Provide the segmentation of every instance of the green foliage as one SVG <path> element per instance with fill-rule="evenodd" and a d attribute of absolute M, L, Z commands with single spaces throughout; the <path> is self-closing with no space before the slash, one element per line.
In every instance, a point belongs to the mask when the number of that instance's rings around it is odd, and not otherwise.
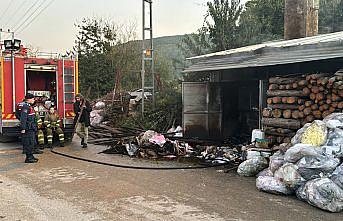
<path fill-rule="evenodd" d="M 243 7 L 240 0 L 215 0 L 207 2 L 208 9 L 208 13 L 205 19 L 207 29 L 210 35 L 210 40 L 214 45 L 214 49 L 217 51 L 225 50 L 238 47 L 240 46 L 240 38 L 238 21 L 243 10 Z"/>
<path fill-rule="evenodd" d="M 114 81 L 113 72 L 114 74 L 111 58 L 108 54 L 111 50 L 112 46 L 116 42 L 117 38 L 116 29 L 114 25 L 107 21 L 101 19 L 91 18 L 85 18 L 79 23 L 75 25 L 79 30 L 75 43 L 75 49 L 78 53 L 79 59 L 79 70 L 80 88 L 81 92 L 86 92 L 90 86 L 91 90 L 91 98 L 95 98 L 104 94 L 113 88 Z"/>
<path fill-rule="evenodd" d="M 267 41 L 279 39 L 283 39 L 284 27 L 284 0 L 250 0 L 245 5 L 245 9 L 241 14 L 239 23 L 240 25 L 240 31 L 241 41 L 242 45 L 251 45 L 261 43 Z"/>
<path fill-rule="evenodd" d="M 319 15 L 319 33 L 328 33 L 340 31 L 343 31 L 343 0 L 321 0 L 320 2 Z"/>

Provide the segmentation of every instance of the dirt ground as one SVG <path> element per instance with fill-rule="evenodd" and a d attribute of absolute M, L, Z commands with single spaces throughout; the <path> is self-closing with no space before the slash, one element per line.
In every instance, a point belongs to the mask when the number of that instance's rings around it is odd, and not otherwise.
<path fill-rule="evenodd" d="M 221 173 L 218 168 L 191 170 L 141 170 L 123 169 L 74 160 L 53 154 L 47 149 L 44 154 L 38 156 L 40 160 L 38 164 L 23 164 L 24 157 L 21 153 L 20 144 L 16 143 L 0 144 L 0 221 L 11 220 L 31 221 L 40 220 L 69 220 L 128 220 L 132 221 L 139 220 L 172 220 L 179 221 L 214 220 L 218 221 L 231 220 L 304 220 L 343 220 L 343 213 L 335 214 L 322 211 L 292 197 L 277 196 L 260 192 L 255 188 L 255 179 L 240 177 L 233 171 L 229 173 Z M 69 146 L 57 150 L 91 159 L 137 166 L 174 166 L 179 164 L 170 162 L 154 162 L 131 159 L 124 156 L 98 154 L 106 147 L 97 147 L 90 145 L 88 149 L 81 149 L 76 141 Z"/>

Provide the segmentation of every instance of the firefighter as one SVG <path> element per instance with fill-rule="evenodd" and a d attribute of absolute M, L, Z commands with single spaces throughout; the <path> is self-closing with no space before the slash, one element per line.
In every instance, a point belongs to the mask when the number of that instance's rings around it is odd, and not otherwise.
<path fill-rule="evenodd" d="M 39 148 L 44 149 L 44 145 L 45 141 L 44 139 L 43 124 L 43 119 L 42 121 L 41 117 L 37 111 L 36 112 L 36 118 L 38 130 L 37 133 L 37 137 Z"/>
<path fill-rule="evenodd" d="M 62 129 L 60 127 L 60 121 L 58 113 L 56 113 L 54 108 L 52 105 L 49 110 L 49 113 L 45 116 L 44 123 L 46 127 L 46 131 L 48 143 L 48 147 L 52 149 L 53 139 L 54 134 L 55 132 L 58 136 L 60 145 L 62 148 L 64 145 L 64 133 Z"/>
<path fill-rule="evenodd" d="M 28 93 L 25 97 L 25 100 L 22 107 L 20 114 L 20 124 L 22 139 L 23 149 L 26 155 L 25 163 L 35 163 L 39 160 L 33 156 L 33 149 L 35 145 L 35 134 L 37 130 L 36 117 L 35 112 L 32 106 L 35 102 L 33 94 Z"/>
<path fill-rule="evenodd" d="M 90 125 L 90 113 L 92 109 L 89 102 L 79 93 L 75 97 L 74 109 L 74 113 L 76 114 L 74 121 L 74 125 L 76 126 L 76 131 L 77 135 L 81 138 L 81 145 L 83 148 L 87 148 L 88 144 L 88 128 Z M 79 119 L 79 116 L 82 110 L 82 113 Z"/>

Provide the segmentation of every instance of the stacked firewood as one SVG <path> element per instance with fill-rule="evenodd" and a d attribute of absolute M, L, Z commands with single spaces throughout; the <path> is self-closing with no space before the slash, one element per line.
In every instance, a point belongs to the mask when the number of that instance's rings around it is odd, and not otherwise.
<path fill-rule="evenodd" d="M 274 143 L 289 143 L 291 139 L 295 134 L 297 130 L 307 123 L 311 122 L 317 119 L 322 119 L 334 112 L 342 112 L 343 108 L 343 72 L 338 72 L 334 75 L 326 74 L 312 74 L 286 78 L 274 77 L 269 79 L 269 88 L 267 92 L 267 107 L 263 111 L 263 118 L 262 122 L 264 126 L 266 135 L 272 139 Z"/>

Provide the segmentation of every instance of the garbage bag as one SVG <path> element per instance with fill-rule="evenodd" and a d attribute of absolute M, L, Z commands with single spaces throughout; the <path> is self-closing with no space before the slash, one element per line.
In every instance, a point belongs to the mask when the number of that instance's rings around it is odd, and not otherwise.
<path fill-rule="evenodd" d="M 319 208 L 332 212 L 339 212 L 343 211 L 343 190 L 336 185 L 333 181 L 328 178 L 318 178 L 307 182 L 304 186 L 299 188 L 296 192 L 297 197 L 302 200 L 304 200 L 310 204 Z"/>
<path fill-rule="evenodd" d="M 335 169 L 340 163 L 340 160 L 336 158 L 325 156 L 319 156 L 315 157 L 311 156 L 306 156 L 297 162 L 298 170 L 301 175 L 304 179 L 309 180 L 323 176 L 329 176 Z"/>
<path fill-rule="evenodd" d="M 326 126 L 331 129 L 340 128 L 338 127 L 343 127 L 343 122 L 341 122 L 338 120 L 329 120 L 326 122 Z"/>
<path fill-rule="evenodd" d="M 152 130 L 148 130 L 143 133 L 141 133 L 138 139 L 139 143 L 139 145 L 141 145 L 145 143 L 149 143 L 149 139 L 153 138 L 154 136 L 159 135 L 158 133 Z"/>
<path fill-rule="evenodd" d="M 326 144 L 328 146 L 343 146 L 343 129 L 335 128 L 329 131 Z"/>
<path fill-rule="evenodd" d="M 260 157 L 261 155 L 262 154 L 258 151 L 252 151 L 248 150 L 247 153 L 247 159 L 250 159 L 256 157 Z"/>
<path fill-rule="evenodd" d="M 137 145 L 129 143 L 130 144 L 125 144 L 126 149 L 129 156 L 135 156 L 137 154 L 138 150 L 139 149 Z"/>
<path fill-rule="evenodd" d="M 339 158 L 339 156 L 343 155 L 343 143 L 342 145 L 336 146 L 322 146 L 321 149 L 323 155 L 331 157 L 335 157 Z"/>
<path fill-rule="evenodd" d="M 273 173 L 283 165 L 285 161 L 284 160 L 284 154 L 280 151 L 276 152 L 275 154 L 270 157 L 269 168 L 272 173 Z"/>
<path fill-rule="evenodd" d="M 160 147 L 164 147 L 163 146 L 166 142 L 166 140 L 164 136 L 162 135 L 156 135 L 149 139 L 149 143 L 150 141 L 151 143 L 159 145 Z"/>
<path fill-rule="evenodd" d="M 343 164 L 342 164 L 336 168 L 332 174 L 330 178 L 332 181 L 342 189 L 343 189 Z"/>
<path fill-rule="evenodd" d="M 94 109 L 98 110 L 103 109 L 104 109 L 106 105 L 103 101 L 100 101 L 96 103 L 94 107 Z"/>
<path fill-rule="evenodd" d="M 284 157 L 284 160 L 287 162 L 295 163 L 296 162 L 305 156 L 319 156 L 321 155 L 320 148 L 318 147 L 306 144 L 296 144 L 296 145 L 287 150 Z"/>
<path fill-rule="evenodd" d="M 301 143 L 306 144 L 310 144 L 316 146 L 320 146 L 326 143 L 327 137 L 327 128 L 324 122 L 317 120 L 315 120 L 305 131 L 302 136 L 301 141 Z"/>
<path fill-rule="evenodd" d="M 311 123 L 306 123 L 302 128 L 298 130 L 296 134 L 291 140 L 291 144 L 294 145 L 301 143 L 302 137 L 305 132 L 311 125 Z"/>
<path fill-rule="evenodd" d="M 289 195 L 293 194 L 293 191 L 289 188 L 281 181 L 278 179 L 274 177 L 266 176 L 261 176 L 256 179 L 256 187 L 261 191 L 267 192 L 269 193 L 278 194 Z"/>
<path fill-rule="evenodd" d="M 298 171 L 298 167 L 296 165 L 289 163 L 287 163 L 282 166 L 275 172 L 274 177 L 278 179 L 284 183 L 286 185 L 292 189 L 296 189 L 300 186 L 305 182 L 305 179 L 303 178 L 302 177 Z"/>
<path fill-rule="evenodd" d="M 298 199 L 302 201 L 306 201 L 305 202 L 307 201 L 307 196 L 305 190 L 304 192 L 305 186 L 306 183 L 305 183 L 299 187 L 295 192 Z"/>
<path fill-rule="evenodd" d="M 343 122 L 343 113 L 333 113 L 323 119 L 323 121 L 326 125 L 328 122 L 328 121 L 333 120 L 337 120 L 341 122 L 342 124 Z"/>
<path fill-rule="evenodd" d="M 273 177 L 274 175 L 272 171 L 268 168 L 267 168 L 263 170 L 256 175 L 256 177 L 265 176 Z"/>
<path fill-rule="evenodd" d="M 266 159 L 263 157 L 255 157 L 248 160 L 247 160 L 240 164 L 237 170 L 237 173 L 242 176 L 254 176 L 258 174 L 259 172 L 268 167 L 268 163 Z"/>

